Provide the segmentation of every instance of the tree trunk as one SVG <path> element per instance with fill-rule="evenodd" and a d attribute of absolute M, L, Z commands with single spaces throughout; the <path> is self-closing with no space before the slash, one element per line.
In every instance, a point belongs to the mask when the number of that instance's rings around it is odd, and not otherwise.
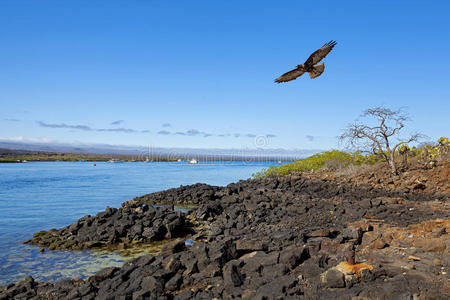
<path fill-rule="evenodd" d="M 405 168 L 408 166 L 408 158 L 407 160 L 408 156 L 407 153 L 404 153 L 403 156 L 403 164 Z"/>
<path fill-rule="evenodd" d="M 397 169 L 395 162 L 395 155 L 391 150 L 388 162 L 391 171 L 391 175 L 396 176 L 398 174 Z"/>

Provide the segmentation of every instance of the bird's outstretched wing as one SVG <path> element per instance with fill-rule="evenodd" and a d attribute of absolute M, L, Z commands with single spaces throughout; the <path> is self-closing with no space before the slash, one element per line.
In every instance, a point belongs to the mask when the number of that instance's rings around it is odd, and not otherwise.
<path fill-rule="evenodd" d="M 311 71 L 309 71 L 309 74 L 312 80 L 313 79 L 318 77 L 324 72 L 325 66 L 325 64 L 323 63 L 318 65 L 313 66 Z"/>
<path fill-rule="evenodd" d="M 337 43 L 336 41 L 330 41 L 310 55 L 310 56 L 303 65 L 308 66 L 312 66 L 316 64 L 326 57 L 333 48 Z"/>
<path fill-rule="evenodd" d="M 285 73 L 276 79 L 275 80 L 276 83 L 287 82 L 293 80 L 294 80 L 305 73 L 305 70 L 302 68 L 297 68 Z"/>

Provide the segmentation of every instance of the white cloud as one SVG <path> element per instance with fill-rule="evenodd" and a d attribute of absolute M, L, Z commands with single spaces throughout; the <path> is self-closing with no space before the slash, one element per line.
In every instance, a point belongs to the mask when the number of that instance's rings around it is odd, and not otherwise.
<path fill-rule="evenodd" d="M 49 138 L 44 137 L 38 138 L 28 138 L 21 136 L 18 136 L 14 137 L 0 137 L 0 141 L 11 142 L 22 142 L 41 143 L 46 143 L 53 142 L 53 140 Z"/>

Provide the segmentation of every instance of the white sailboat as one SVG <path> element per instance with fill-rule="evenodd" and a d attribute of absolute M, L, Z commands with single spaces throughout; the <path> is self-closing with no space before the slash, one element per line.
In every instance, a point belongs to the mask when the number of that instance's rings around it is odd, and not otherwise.
<path fill-rule="evenodd" d="M 148 152 L 146 158 L 144 162 L 147 163 L 149 163 L 153 161 L 149 159 L 150 155 L 150 145 L 148 148 Z"/>
<path fill-rule="evenodd" d="M 122 161 L 121 160 L 116 158 L 113 158 L 111 159 L 107 162 L 114 163 L 121 163 Z"/>

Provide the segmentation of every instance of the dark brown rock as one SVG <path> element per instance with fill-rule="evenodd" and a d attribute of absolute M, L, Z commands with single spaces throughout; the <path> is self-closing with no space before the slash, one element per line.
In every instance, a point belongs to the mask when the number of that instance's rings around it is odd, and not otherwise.
<path fill-rule="evenodd" d="M 235 261 L 231 261 L 225 265 L 223 269 L 223 274 L 224 282 L 226 286 L 232 286 L 236 287 L 241 286 L 243 282 L 243 278 L 240 272 L 240 269 L 239 262 Z"/>
<path fill-rule="evenodd" d="M 328 270 L 321 276 L 321 280 L 324 285 L 329 288 L 341 288 L 345 287 L 345 278 L 343 273 L 333 268 L 332 268 Z"/>

